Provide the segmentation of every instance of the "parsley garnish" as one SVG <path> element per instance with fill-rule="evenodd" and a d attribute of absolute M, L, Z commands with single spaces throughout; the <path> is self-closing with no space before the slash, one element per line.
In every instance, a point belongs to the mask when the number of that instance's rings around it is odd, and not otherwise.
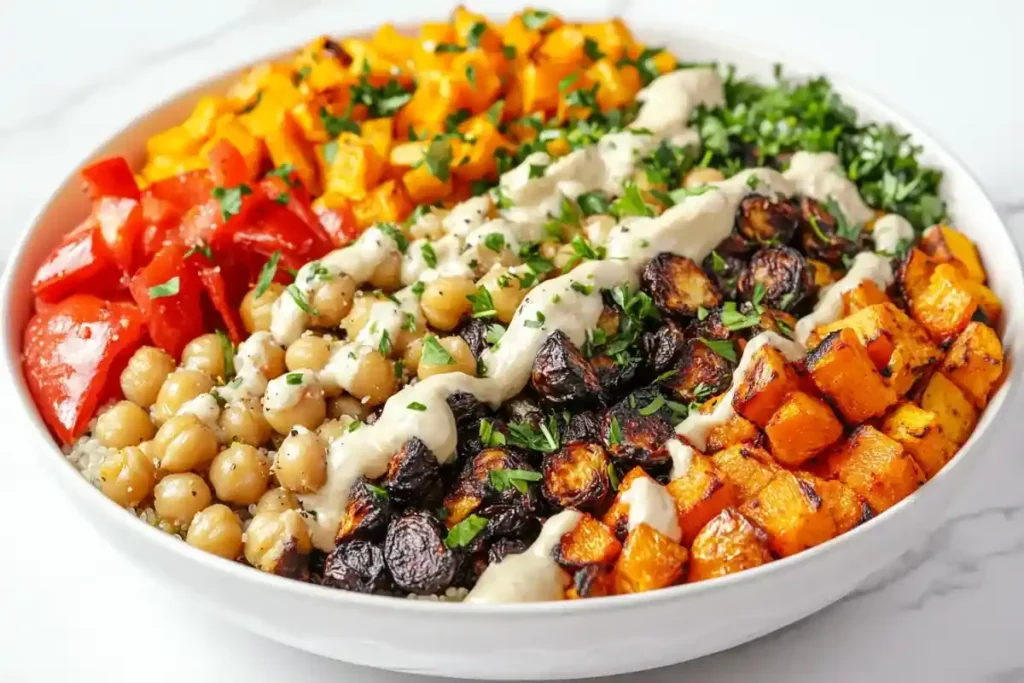
<path fill-rule="evenodd" d="M 265 293 L 275 276 L 278 263 L 281 257 L 281 251 L 275 251 L 264 265 L 261 270 L 254 295 L 257 299 Z"/>
<path fill-rule="evenodd" d="M 242 197 L 248 195 L 253 194 L 251 188 L 244 183 L 232 188 L 216 187 L 212 190 L 212 197 L 219 200 L 221 217 L 224 221 L 228 221 L 231 217 L 239 214 L 242 204 Z"/>
<path fill-rule="evenodd" d="M 505 246 L 505 237 L 500 233 L 489 233 L 484 240 L 484 245 L 490 250 L 496 253 L 501 253 Z"/>
<path fill-rule="evenodd" d="M 441 137 L 436 137 L 431 140 L 424 158 L 424 162 L 429 172 L 435 177 L 442 182 L 447 182 L 450 177 L 450 166 L 453 155 L 451 144 L 449 140 Z"/>
<path fill-rule="evenodd" d="M 616 416 L 612 415 L 609 427 L 609 445 L 618 445 L 622 443 L 622 435 L 620 426 Z"/>
<path fill-rule="evenodd" d="M 310 305 L 304 292 L 302 292 L 294 283 L 289 285 L 286 290 L 299 308 L 306 313 L 310 315 L 318 315 L 318 311 Z"/>
<path fill-rule="evenodd" d="M 577 205 L 584 216 L 601 215 L 606 215 L 611 213 L 611 205 L 608 199 L 601 192 L 591 192 L 579 195 L 576 200 Z"/>
<path fill-rule="evenodd" d="M 388 501 L 390 498 L 388 491 L 381 487 L 368 483 L 364 482 L 365 488 L 376 498 L 381 501 Z M 352 423 L 356 425 L 360 423 Z"/>
<path fill-rule="evenodd" d="M 591 285 L 587 285 L 577 281 L 573 281 L 570 286 L 573 290 L 578 292 L 586 296 L 592 295 L 594 287 Z"/>
<path fill-rule="evenodd" d="M 377 226 L 379 230 L 393 239 L 396 243 L 398 250 L 403 253 L 407 250 L 409 243 L 408 239 L 397 225 L 390 223 L 378 223 Z"/>
<path fill-rule="evenodd" d="M 490 122 L 494 125 L 498 125 L 501 121 L 503 115 L 505 104 L 505 100 L 498 100 L 487 109 L 487 116 Z"/>
<path fill-rule="evenodd" d="M 506 330 L 501 324 L 494 323 L 489 325 L 486 333 L 485 334 L 485 341 L 492 346 L 497 345 L 503 336 Z"/>
<path fill-rule="evenodd" d="M 389 332 L 383 329 L 378 347 L 379 352 L 386 357 L 389 355 L 392 349 L 392 345 Z"/>
<path fill-rule="evenodd" d="M 538 10 L 526 10 L 522 16 L 522 22 L 526 29 L 531 30 L 539 30 L 544 28 L 553 16 L 550 12 Z"/>
<path fill-rule="evenodd" d="M 607 471 L 609 480 L 612 490 L 618 490 L 620 483 L 620 479 L 613 463 L 609 462 L 607 466 Z"/>
<path fill-rule="evenodd" d="M 454 360 L 450 353 L 441 345 L 436 336 L 430 335 L 424 337 L 423 341 L 422 362 L 432 365 L 450 365 L 454 364 Z"/>
<path fill-rule="evenodd" d="M 434 49 L 434 54 L 460 53 L 465 52 L 467 48 L 463 46 L 453 43 L 438 43 Z"/>
<path fill-rule="evenodd" d="M 555 452 L 559 446 L 557 423 L 555 416 L 551 416 L 547 424 L 541 423 L 539 430 L 533 428 L 531 424 L 525 421 L 510 423 L 508 427 L 508 442 L 512 445 L 540 452 Z"/>
<path fill-rule="evenodd" d="M 598 61 L 606 56 L 601 50 L 597 41 L 590 37 L 586 37 L 584 41 L 584 51 L 588 58 L 594 61 Z"/>
<path fill-rule="evenodd" d="M 491 421 L 487 419 L 481 419 L 479 426 L 479 436 L 484 447 L 491 447 L 502 446 L 506 444 L 505 436 L 499 431 L 495 430 Z"/>
<path fill-rule="evenodd" d="M 178 294 L 180 289 L 180 276 L 174 276 L 165 282 L 148 288 L 148 294 L 151 299 L 163 298 L 173 296 Z"/>
<path fill-rule="evenodd" d="M 629 216 L 645 216 L 649 217 L 655 215 L 652 209 L 644 200 L 639 189 L 635 183 L 627 181 L 624 186 L 624 192 L 622 196 L 617 199 L 611 204 L 610 209 L 611 214 L 618 218 Z"/>
<path fill-rule="evenodd" d="M 472 305 L 472 317 L 477 318 L 484 318 L 493 317 L 497 315 L 491 295 L 487 288 L 482 285 L 477 288 L 476 293 L 465 295 Z"/>
<path fill-rule="evenodd" d="M 700 341 L 712 351 L 723 358 L 733 362 L 737 362 L 738 358 L 732 341 L 728 340 L 721 340 L 709 339 L 701 337 Z"/>
<path fill-rule="evenodd" d="M 212 262 L 213 260 L 213 254 L 210 245 L 204 242 L 200 242 L 199 244 L 192 247 L 186 252 L 183 258 L 186 259 L 197 253 L 201 254 L 208 260 Z"/>
<path fill-rule="evenodd" d="M 332 138 L 338 137 L 341 133 L 346 132 L 353 133 L 358 135 L 361 131 L 359 124 L 349 119 L 347 115 L 339 117 L 331 114 L 325 107 L 321 107 L 319 113 L 319 117 L 328 135 Z"/>
<path fill-rule="evenodd" d="M 489 479 L 490 483 L 499 493 L 512 486 L 522 493 L 527 494 L 529 490 L 528 485 L 529 482 L 541 481 L 543 477 L 540 473 L 528 470 L 518 469 L 495 469 L 489 471 Z"/>
<path fill-rule="evenodd" d="M 469 48 L 476 48 L 480 47 L 482 39 L 487 30 L 487 25 L 483 22 L 475 22 L 470 28 L 467 34 L 466 43 Z"/>
<path fill-rule="evenodd" d="M 445 539 L 445 545 L 449 548 L 453 549 L 463 547 L 469 544 L 486 526 L 488 522 L 487 518 L 482 517 L 475 514 L 471 514 L 451 528 Z"/>
<path fill-rule="evenodd" d="M 410 402 L 407 406 L 408 409 L 421 412 L 426 411 L 426 406 L 419 402 L 413 401 L 415 402 Z"/>
<path fill-rule="evenodd" d="M 421 245 L 421 254 L 423 257 L 429 268 L 435 268 L 437 265 L 437 256 L 432 246 L 429 242 Z"/>
<path fill-rule="evenodd" d="M 639 409 L 639 413 L 645 416 L 649 416 L 654 414 L 665 405 L 665 401 L 662 396 L 658 395 L 646 406 Z"/>
<path fill-rule="evenodd" d="M 293 372 L 286 375 L 286 382 L 288 385 L 295 386 L 301 385 L 303 382 L 303 377 L 302 373 L 298 372 Z"/>
<path fill-rule="evenodd" d="M 291 175 L 295 170 L 293 165 L 289 163 L 284 163 L 265 173 L 267 177 L 272 177 L 273 176 L 282 178 L 288 187 L 294 187 L 294 184 L 291 178 Z"/>
<path fill-rule="evenodd" d="M 235 375 L 234 360 L 235 349 L 231 340 L 223 330 L 217 329 L 216 334 L 222 350 L 224 369 L 224 381 L 227 382 Z"/>

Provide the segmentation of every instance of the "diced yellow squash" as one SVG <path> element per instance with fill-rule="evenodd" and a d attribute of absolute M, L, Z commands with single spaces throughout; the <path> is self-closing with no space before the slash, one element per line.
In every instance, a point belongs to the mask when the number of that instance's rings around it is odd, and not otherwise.
<path fill-rule="evenodd" d="M 196 154 L 202 145 L 204 138 L 194 136 L 182 126 L 174 126 L 150 137 L 146 142 L 147 154 L 150 159 L 157 157 L 180 158 Z"/>
<path fill-rule="evenodd" d="M 286 125 L 267 134 L 264 140 L 272 162 L 275 167 L 287 164 L 292 166 L 302 182 L 304 187 L 313 195 L 319 195 L 321 190 L 315 156 L 309 145 L 302 137 L 296 124 L 287 119 Z"/>
<path fill-rule="evenodd" d="M 986 273 L 974 245 L 967 236 L 951 227 L 943 225 L 936 225 L 929 228 L 924 232 L 920 243 L 921 249 L 939 262 L 956 263 L 965 276 L 979 283 L 984 283 L 986 279 Z"/>
<path fill-rule="evenodd" d="M 382 159 L 388 159 L 393 145 L 394 133 L 393 126 L 395 121 L 390 117 L 385 117 L 365 121 L 361 123 L 361 134 L 373 147 Z"/>
<path fill-rule="evenodd" d="M 988 398 L 1003 373 L 1003 350 L 1000 340 L 992 328 L 980 322 L 971 322 L 956 339 L 951 346 L 940 368 L 972 401 L 976 407 L 982 408 L 987 404 Z"/>
<path fill-rule="evenodd" d="M 834 537 L 837 533 L 834 521 L 812 481 L 800 478 L 789 472 L 778 472 L 768 484 L 753 498 L 742 505 L 738 511 L 764 530 L 768 536 L 770 549 L 778 556 L 785 557 L 820 544 Z"/>
<path fill-rule="evenodd" d="M 956 266 L 948 263 L 939 263 L 933 271 L 927 286 L 908 302 L 912 315 L 929 333 L 935 342 L 941 344 L 947 343 L 958 335 L 971 320 L 977 308 L 977 303 L 972 294 L 964 284 L 965 279 Z"/>
<path fill-rule="evenodd" d="M 319 156 L 323 164 L 322 173 L 326 192 L 334 192 L 353 199 L 363 198 L 378 184 L 385 168 L 385 161 L 368 141 L 354 133 L 342 132 L 328 149 L 329 158 L 325 157 L 324 147 L 320 147 Z"/>
<path fill-rule="evenodd" d="M 680 527 L 682 531 L 682 544 L 689 546 L 699 531 L 724 508 L 738 503 L 734 487 L 726 481 L 709 457 L 696 452 L 688 470 L 680 477 L 669 482 L 665 487 L 675 502 Z"/>
<path fill-rule="evenodd" d="M 837 478 L 864 498 L 874 513 L 881 513 L 914 492 L 924 481 L 924 476 L 911 454 L 905 450 L 901 444 L 869 425 L 862 425 L 834 450 L 828 454 L 824 464 L 825 471 L 830 478 Z"/>
<path fill-rule="evenodd" d="M 781 469 L 768 452 L 755 446 L 747 444 L 735 445 L 713 454 L 712 460 L 725 480 L 735 488 L 739 501 L 745 501 L 754 497 L 773 477 Z"/>
<path fill-rule="evenodd" d="M 843 433 L 843 427 L 830 408 L 822 401 L 802 391 L 791 392 L 764 428 L 774 459 L 786 467 L 795 468 L 814 457 L 840 439 Z"/>
<path fill-rule="evenodd" d="M 798 388 L 799 380 L 796 372 L 782 352 L 770 345 L 765 345 L 756 351 L 747 371 L 734 392 L 732 401 L 735 411 L 761 428 L 766 426 L 774 413 L 782 404 L 788 394 Z"/>
<path fill-rule="evenodd" d="M 957 448 L 956 444 L 946 437 L 936 414 L 908 402 L 899 405 L 885 418 L 882 429 L 888 436 L 897 441 L 914 457 L 926 478 L 931 479 L 955 455 Z"/>
<path fill-rule="evenodd" d="M 827 397 L 849 424 L 859 424 L 870 418 L 880 416 L 897 401 L 897 394 L 885 381 L 873 363 L 865 347 L 852 329 L 846 328 L 829 334 L 806 358 L 806 368 L 816 387 Z"/>
<path fill-rule="evenodd" d="M 231 112 L 231 102 L 223 97 L 212 95 L 205 95 L 199 99 L 188 118 L 182 123 L 182 127 L 196 140 L 204 140 L 212 134 L 216 120 L 223 114 Z"/>
<path fill-rule="evenodd" d="M 942 372 L 936 372 L 931 375 L 920 397 L 920 405 L 925 410 L 935 414 L 944 435 L 957 445 L 963 444 L 970 436 L 977 422 L 978 412 L 967 395 Z"/>
<path fill-rule="evenodd" d="M 767 545 L 767 535 L 733 508 L 725 508 L 698 533 L 691 546 L 688 583 L 715 578 L 760 566 L 771 561 L 772 557 Z"/>

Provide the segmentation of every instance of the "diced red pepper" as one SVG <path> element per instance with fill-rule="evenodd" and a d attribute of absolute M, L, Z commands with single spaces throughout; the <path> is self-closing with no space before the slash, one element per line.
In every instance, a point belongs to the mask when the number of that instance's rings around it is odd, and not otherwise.
<path fill-rule="evenodd" d="M 142 311 L 153 343 L 178 359 L 186 343 L 204 332 L 201 297 L 202 287 L 194 260 L 184 258 L 189 248 L 181 243 L 172 243 L 162 248 L 148 265 L 141 269 L 132 279 L 130 288 L 133 297 Z"/>
<path fill-rule="evenodd" d="M 168 202 L 183 213 L 195 206 L 205 203 L 210 199 L 214 184 L 207 170 L 195 170 L 180 175 L 154 182 L 148 189 L 149 194 L 156 198 Z"/>
<path fill-rule="evenodd" d="M 127 273 L 131 273 L 140 262 L 142 249 L 141 241 L 145 227 L 142 206 L 138 200 L 112 197 L 103 197 L 94 202 L 93 215 L 98 224 L 103 237 L 120 268 Z"/>
<path fill-rule="evenodd" d="M 144 332 L 144 323 L 141 312 L 132 304 L 107 302 L 91 295 L 77 294 L 36 313 L 25 330 L 23 362 L 26 380 L 44 420 L 63 443 L 72 444 L 85 430 L 96 411 L 108 387 L 111 372 L 141 345 Z"/>
<path fill-rule="evenodd" d="M 223 188 L 236 187 L 250 180 L 250 171 L 243 156 L 235 146 L 225 139 L 220 139 L 211 149 L 208 155 L 210 163 L 210 172 L 215 185 Z"/>
<path fill-rule="evenodd" d="M 65 237 L 38 269 L 32 283 L 33 293 L 42 300 L 51 303 L 55 302 L 74 293 L 89 293 L 103 296 L 116 291 L 123 286 L 122 273 L 113 253 L 103 237 L 98 222 L 92 216 Z"/>
<path fill-rule="evenodd" d="M 219 266 L 200 268 L 199 274 L 204 288 L 211 303 L 222 319 L 228 335 L 233 343 L 238 344 L 242 342 L 246 335 L 237 307 L 232 306 L 225 280 Z"/>
<path fill-rule="evenodd" d="M 111 157 L 93 164 L 83 169 L 81 173 L 91 197 L 95 200 L 103 197 L 126 198 L 138 201 L 140 197 L 140 191 L 130 167 L 124 157 Z"/>
<path fill-rule="evenodd" d="M 298 268 L 308 261 L 322 256 L 330 250 L 331 245 L 309 230 L 308 226 L 292 212 L 285 207 L 269 200 L 253 210 L 244 224 L 232 233 L 233 243 L 242 248 L 268 257 L 276 251 L 281 251 L 282 261 L 287 267 Z"/>
<path fill-rule="evenodd" d="M 358 237 L 360 233 L 351 204 L 346 202 L 334 208 L 321 210 L 318 215 L 321 223 L 329 235 L 334 247 L 342 247 L 348 245 Z"/>
<path fill-rule="evenodd" d="M 268 176 L 261 181 L 260 185 L 263 191 L 269 199 L 284 206 L 305 224 L 310 231 L 328 248 L 332 243 L 332 236 L 322 223 L 319 216 L 312 210 L 311 199 L 308 193 L 302 185 L 297 174 L 292 172 L 287 179 L 279 176 Z M 286 197 L 286 201 L 282 201 L 282 197 Z"/>

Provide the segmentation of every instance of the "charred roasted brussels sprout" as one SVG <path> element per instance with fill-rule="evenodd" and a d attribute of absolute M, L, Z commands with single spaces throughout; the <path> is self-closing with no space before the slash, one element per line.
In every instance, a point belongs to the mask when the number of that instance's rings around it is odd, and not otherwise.
<path fill-rule="evenodd" d="M 362 479 L 351 488 L 336 538 L 338 542 L 353 540 L 378 540 L 383 536 L 392 515 L 390 497 L 385 489 Z"/>
<path fill-rule="evenodd" d="M 766 306 L 760 306 L 759 313 L 750 302 L 744 302 L 738 309 L 744 316 L 756 316 L 759 322 L 744 332 L 751 338 L 762 332 L 769 331 L 774 332 L 783 336 L 792 338 L 793 332 L 796 322 L 796 317 L 788 312 Z"/>
<path fill-rule="evenodd" d="M 674 375 L 663 380 L 662 385 L 674 394 L 676 400 L 684 403 L 705 401 L 710 397 L 726 391 L 730 386 L 735 363 L 710 347 L 703 339 L 691 339 L 686 342 Z"/>
<path fill-rule="evenodd" d="M 665 314 L 683 318 L 697 315 L 698 307 L 713 308 L 722 302 L 722 296 L 714 282 L 697 263 L 686 257 L 664 252 L 652 259 L 644 269 L 641 279 L 644 288 L 651 296 L 658 308 Z"/>
<path fill-rule="evenodd" d="M 527 423 L 534 429 L 539 429 L 539 425 L 547 419 L 539 403 L 532 398 L 521 394 L 502 405 L 501 412 L 506 421 L 511 422 Z"/>
<path fill-rule="evenodd" d="M 371 593 L 384 590 L 391 584 L 384 558 L 384 552 L 381 546 L 367 541 L 353 540 L 339 545 L 327 556 L 323 571 L 322 585 L 365 593 Z"/>
<path fill-rule="evenodd" d="M 726 299 L 735 299 L 737 294 L 737 285 L 739 277 L 746 265 L 746 261 L 738 256 L 723 251 L 713 250 L 702 262 L 702 268 L 713 280 L 718 289 Z"/>
<path fill-rule="evenodd" d="M 654 331 L 645 333 L 640 339 L 640 349 L 649 371 L 652 376 L 657 376 L 674 366 L 683 347 L 685 336 L 683 329 L 673 321 L 667 321 Z"/>
<path fill-rule="evenodd" d="M 813 274 L 802 254 L 793 248 L 782 246 L 762 248 L 752 257 L 739 282 L 739 293 L 745 300 L 765 304 L 772 307 L 787 310 L 795 309 L 814 292 Z"/>
<path fill-rule="evenodd" d="M 608 500 L 611 488 L 608 470 L 609 460 L 603 447 L 597 443 L 571 442 L 560 450 L 545 457 L 543 468 L 543 495 L 551 503 L 559 507 L 586 510 L 597 510 Z"/>
<path fill-rule="evenodd" d="M 523 553 L 530 545 L 524 540 L 512 538 L 500 538 L 493 543 L 488 550 L 487 557 L 489 564 L 495 564 L 499 562 L 509 555 Z"/>
<path fill-rule="evenodd" d="M 836 267 L 843 267 L 843 258 L 855 255 L 858 250 L 857 238 L 859 227 L 847 226 L 845 220 L 832 214 L 817 201 L 805 196 L 800 202 L 800 209 L 802 216 L 800 224 L 800 243 L 804 252 L 813 258 L 818 259 Z"/>
<path fill-rule="evenodd" d="M 427 511 L 412 511 L 392 520 L 388 527 L 384 547 L 384 559 L 395 585 L 402 591 L 424 595 L 441 593 L 452 584 L 459 563 L 455 552 L 445 545 L 446 532 L 442 524 Z"/>
<path fill-rule="evenodd" d="M 695 319 L 690 322 L 685 329 L 685 335 L 687 339 L 702 338 L 712 340 L 725 340 L 734 337 L 734 332 L 723 319 L 723 308 L 717 308 L 708 312 L 704 319 Z M 726 307 L 730 306 L 735 302 L 727 302 Z"/>
<path fill-rule="evenodd" d="M 737 211 L 736 228 L 746 241 L 755 245 L 781 245 L 788 244 L 795 234 L 800 223 L 800 214 L 796 207 L 786 198 L 775 198 L 759 195 L 749 195 L 741 201 Z"/>
<path fill-rule="evenodd" d="M 539 532 L 539 524 L 534 514 L 536 506 L 531 497 L 521 497 L 509 503 L 500 503 L 488 506 L 479 511 L 479 515 L 487 519 L 487 525 L 478 537 L 484 541 L 502 538 L 526 538 Z"/>
<path fill-rule="evenodd" d="M 453 413 L 457 428 L 460 434 L 466 431 L 476 431 L 479 420 L 489 416 L 489 411 L 486 405 L 479 401 L 472 393 L 457 391 L 448 396 L 447 401 L 449 407 Z"/>
<path fill-rule="evenodd" d="M 532 512 L 536 507 L 537 495 L 528 484 L 517 486 L 516 481 L 528 481 L 521 477 L 517 479 L 509 474 L 498 474 L 492 475 L 492 471 L 532 472 L 530 465 L 510 448 L 493 447 L 482 450 L 466 462 L 454 486 L 445 498 L 444 505 L 447 512 L 446 523 L 450 528 L 487 504 L 518 504 L 525 512 Z M 525 494 L 520 488 L 526 488 Z"/>
<path fill-rule="evenodd" d="M 590 361 L 599 381 L 605 396 L 615 396 L 628 388 L 635 378 L 640 365 L 640 359 L 632 355 L 628 355 L 620 361 L 607 355 L 603 354 L 593 357 Z"/>
<path fill-rule="evenodd" d="M 608 452 L 621 470 L 627 470 L 630 466 L 639 465 L 654 474 L 667 470 L 670 464 L 669 456 L 662 445 L 674 434 L 671 410 L 657 388 L 649 387 L 637 390 L 611 407 L 605 415 L 603 433 Z"/>
<path fill-rule="evenodd" d="M 551 403 L 557 405 L 582 405 L 595 402 L 600 396 L 601 388 L 597 375 L 588 361 L 563 331 L 556 330 L 544 342 L 534 362 L 531 378 L 531 384 L 538 394 Z"/>
<path fill-rule="evenodd" d="M 489 346 L 486 338 L 491 324 L 482 319 L 476 318 L 470 318 L 463 321 L 456 330 L 456 334 L 462 338 L 467 344 L 475 357 L 479 359 L 481 355 Z"/>
<path fill-rule="evenodd" d="M 602 439 L 602 419 L 597 413 L 590 411 L 584 411 L 572 415 L 563 433 L 563 441 L 567 443 L 575 441 L 598 442 Z"/>
<path fill-rule="evenodd" d="M 381 483 L 393 501 L 401 505 L 411 505 L 427 497 L 427 493 L 437 484 L 440 478 L 440 466 L 437 459 L 427 446 L 419 439 L 414 437 L 405 443 L 401 449 L 390 460 L 387 471 Z"/>

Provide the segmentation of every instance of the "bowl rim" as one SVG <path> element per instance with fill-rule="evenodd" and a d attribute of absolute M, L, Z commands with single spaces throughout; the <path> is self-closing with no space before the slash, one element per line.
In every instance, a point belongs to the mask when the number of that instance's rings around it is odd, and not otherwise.
<path fill-rule="evenodd" d="M 483 619 L 497 616 L 515 619 L 625 610 L 658 602 L 673 602 L 692 596 L 726 590 L 737 583 L 753 584 L 800 565 L 841 552 L 880 525 L 937 493 L 938 487 L 926 485 L 878 516 L 820 545 L 752 569 L 696 583 L 682 584 L 644 593 L 610 596 L 599 599 L 526 603 L 462 603 L 365 594 L 298 581 L 263 572 L 236 561 L 227 560 L 195 548 L 127 513 L 88 481 L 67 458 L 40 417 L 24 379 L 20 359 L 22 329 L 15 329 L 10 315 L 3 315 L 3 328 L 0 337 L 0 362 L 10 381 L 8 390 L 41 446 L 32 451 L 50 462 L 66 486 L 81 488 L 83 496 L 85 513 L 105 515 L 111 523 L 123 526 L 142 544 L 152 542 L 225 577 L 295 596 L 338 604 L 415 613 Z M 1002 274 L 1000 279 L 1024 301 L 1024 270 L 1020 251 L 988 193 L 968 167 L 924 126 L 903 116 L 869 90 L 838 70 L 776 48 L 720 31 L 678 26 L 670 29 L 656 26 L 651 19 L 629 20 L 630 28 L 638 36 L 650 35 L 713 47 L 727 45 L 730 51 L 761 63 L 782 63 L 788 72 L 800 77 L 822 73 L 843 92 L 871 105 L 879 114 L 875 119 L 892 123 L 902 130 L 912 132 L 915 143 L 944 157 L 943 171 L 956 170 L 981 198 L 1002 230 L 997 232 L 1010 250 L 1017 265 L 1014 275 Z M 242 62 L 230 60 L 212 75 L 171 93 L 127 118 L 115 132 L 98 143 L 83 159 L 76 161 L 27 222 L 16 240 L 0 282 L 0 315 L 7 312 L 16 293 L 15 274 L 21 270 L 39 222 L 85 163 L 103 153 L 121 134 L 147 120 L 152 113 L 225 80 L 249 64 L 275 58 L 296 48 L 300 43 Z M 970 455 L 976 444 L 991 430 L 1020 388 L 1014 372 L 1007 372 L 1000 388 L 984 410 L 988 422 L 983 429 L 975 429 L 953 458 L 932 480 L 949 479 L 967 457 L 979 458 L 981 453 Z M 426 13 L 398 24 L 400 30 L 437 17 Z M 358 35 L 376 26 L 357 21 L 345 35 Z M 509 13 L 492 13 L 489 17 L 507 17 Z"/>

